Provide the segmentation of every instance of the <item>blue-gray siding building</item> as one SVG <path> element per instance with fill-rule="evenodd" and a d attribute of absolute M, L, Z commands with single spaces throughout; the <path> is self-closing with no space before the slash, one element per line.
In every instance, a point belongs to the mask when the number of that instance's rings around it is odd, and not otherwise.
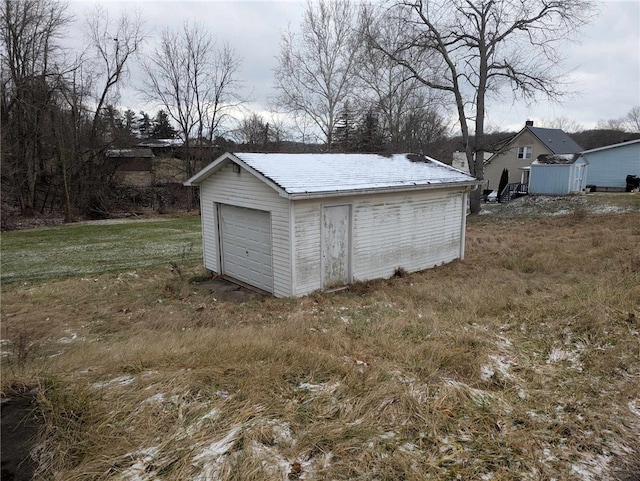
<path fill-rule="evenodd" d="M 579 154 L 561 154 L 559 155 L 541 155 L 531 163 L 530 169 L 529 188 L 528 187 L 529 194 L 546 195 L 564 195 L 580 193 L 585 189 L 588 169 L 589 165 L 587 160 Z"/>
<path fill-rule="evenodd" d="M 626 176 L 631 175 L 640 176 L 640 139 L 588 150 L 581 153 L 587 160 L 589 164 L 587 175 L 586 184 L 595 186 L 597 190 L 624 190 L 626 186 Z"/>

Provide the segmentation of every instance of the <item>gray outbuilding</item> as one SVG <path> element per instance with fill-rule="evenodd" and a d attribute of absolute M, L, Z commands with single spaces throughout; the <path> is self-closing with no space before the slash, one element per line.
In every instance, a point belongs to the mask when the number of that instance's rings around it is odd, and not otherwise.
<path fill-rule="evenodd" d="M 359 281 L 390 277 L 399 269 L 411 272 L 426 269 L 464 257 L 466 217 L 468 192 L 480 184 L 475 178 L 429 157 L 413 154 L 301 154 L 225 153 L 184 184 L 200 187 L 204 266 L 215 273 L 280 297 L 294 297 Z"/>

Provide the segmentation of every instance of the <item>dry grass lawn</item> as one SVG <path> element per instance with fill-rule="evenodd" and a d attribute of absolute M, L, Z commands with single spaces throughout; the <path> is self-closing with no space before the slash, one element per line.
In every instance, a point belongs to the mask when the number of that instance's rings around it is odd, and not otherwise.
<path fill-rule="evenodd" d="M 10 284 L 2 293 L 3 393 L 37 385 L 42 428 L 34 453 L 39 463 L 37 479 L 84 480 L 538 480 L 639 480 L 640 463 L 640 196 L 625 197 L 627 212 L 598 214 L 582 205 L 560 215 L 487 215 L 468 219 L 466 260 L 400 278 L 358 284 L 346 291 L 285 300 L 267 298 L 238 304 L 217 300 L 188 281 L 203 274 L 196 262 L 176 267 L 148 268 L 51 281 Z"/>

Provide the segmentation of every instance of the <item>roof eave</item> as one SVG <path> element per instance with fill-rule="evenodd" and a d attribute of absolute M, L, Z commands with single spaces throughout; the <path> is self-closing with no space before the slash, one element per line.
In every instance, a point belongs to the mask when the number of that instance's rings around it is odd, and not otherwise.
<path fill-rule="evenodd" d="M 198 173 L 183 183 L 186 186 L 198 186 L 205 180 L 220 169 L 227 160 L 240 166 L 241 168 L 250 173 L 278 192 L 281 196 L 286 197 L 286 193 L 283 188 L 261 173 L 250 166 L 245 162 L 234 154 L 230 152 L 226 152 Z"/>
<path fill-rule="evenodd" d="M 582 151 L 581 154 L 588 154 L 600 151 L 617 148 L 621 147 L 635 144 L 640 142 L 640 139 L 636 139 L 632 140 L 608 145 L 588 150 Z"/>
<path fill-rule="evenodd" d="M 456 187 L 465 189 L 482 185 L 483 181 L 475 180 L 474 181 L 454 182 L 415 185 L 407 186 L 390 186 L 375 188 L 340 190 L 297 193 L 286 193 L 282 196 L 292 200 L 314 199 L 318 198 L 337 197 L 342 197 L 354 195 L 377 194 L 426 190 L 452 188 Z"/>
<path fill-rule="evenodd" d="M 201 183 L 207 178 L 218 170 L 223 162 L 227 160 L 237 161 L 231 153 L 228 152 L 223 154 L 206 167 L 188 179 L 182 184 L 185 186 L 197 186 Z"/>

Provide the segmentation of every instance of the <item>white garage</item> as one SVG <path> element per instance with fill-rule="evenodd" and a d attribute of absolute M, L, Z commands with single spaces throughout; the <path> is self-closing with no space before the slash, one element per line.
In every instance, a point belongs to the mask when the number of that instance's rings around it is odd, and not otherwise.
<path fill-rule="evenodd" d="M 410 154 L 379 155 L 373 154 L 285 154 L 225 153 L 184 184 L 200 186 L 204 264 L 207 269 L 237 282 L 283 297 L 299 296 L 318 290 L 370 279 L 389 277 L 400 267 L 409 272 L 425 269 L 463 257 L 468 192 L 478 186 L 478 181 L 465 173 L 425 156 Z"/>

